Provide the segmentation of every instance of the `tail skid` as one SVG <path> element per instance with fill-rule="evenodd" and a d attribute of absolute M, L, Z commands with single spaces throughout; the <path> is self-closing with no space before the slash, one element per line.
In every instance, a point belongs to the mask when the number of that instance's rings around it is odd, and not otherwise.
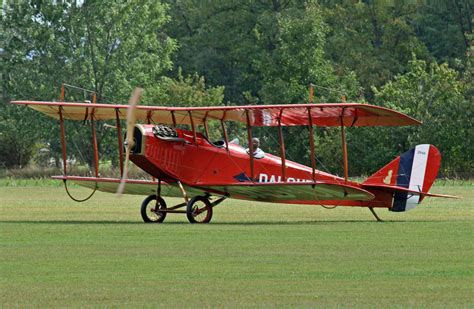
<path fill-rule="evenodd" d="M 421 144 L 406 152 L 393 160 L 366 180 L 362 185 L 368 189 L 375 188 L 393 192 L 392 206 L 390 210 L 396 212 L 403 212 L 415 208 L 423 200 L 425 196 L 450 197 L 453 196 L 430 194 L 429 190 L 437 176 L 441 161 L 441 155 L 439 151 L 435 146 L 427 144 Z"/>

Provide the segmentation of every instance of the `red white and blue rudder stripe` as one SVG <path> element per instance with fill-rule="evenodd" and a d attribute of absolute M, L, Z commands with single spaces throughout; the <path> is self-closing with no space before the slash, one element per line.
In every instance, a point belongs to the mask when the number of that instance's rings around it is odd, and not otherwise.
<path fill-rule="evenodd" d="M 363 185 L 382 187 L 394 190 L 391 211 L 398 212 L 402 212 L 412 209 L 423 200 L 423 194 L 428 192 L 437 176 L 441 160 L 441 156 L 439 151 L 435 146 L 427 144 L 422 144 L 404 153 L 392 161 L 366 180 Z"/>

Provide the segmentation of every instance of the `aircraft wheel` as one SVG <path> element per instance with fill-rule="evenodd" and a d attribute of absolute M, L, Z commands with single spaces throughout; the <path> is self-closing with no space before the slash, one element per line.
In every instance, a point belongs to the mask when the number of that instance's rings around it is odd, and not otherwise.
<path fill-rule="evenodd" d="M 160 212 L 159 209 L 166 209 L 167 207 L 165 202 L 163 198 L 159 197 L 155 195 L 150 195 L 142 202 L 141 207 L 141 215 L 144 222 L 149 223 L 159 223 L 163 222 L 166 217 L 167 213 L 165 212 Z"/>
<path fill-rule="evenodd" d="M 186 210 L 187 217 L 190 223 L 209 223 L 211 219 L 213 214 L 213 210 L 210 201 L 206 197 L 200 196 L 196 196 L 188 202 Z"/>

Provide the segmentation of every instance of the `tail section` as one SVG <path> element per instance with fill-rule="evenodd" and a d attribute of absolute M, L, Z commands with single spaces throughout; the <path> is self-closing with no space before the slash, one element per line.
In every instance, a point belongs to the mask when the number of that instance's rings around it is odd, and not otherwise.
<path fill-rule="evenodd" d="M 441 155 L 439 151 L 435 146 L 427 144 L 422 144 L 404 153 L 393 160 L 366 180 L 363 185 L 369 187 L 373 187 L 394 192 L 391 211 L 400 212 L 406 211 L 413 208 L 423 200 L 424 196 L 429 196 L 429 190 L 437 176 L 441 161 Z"/>

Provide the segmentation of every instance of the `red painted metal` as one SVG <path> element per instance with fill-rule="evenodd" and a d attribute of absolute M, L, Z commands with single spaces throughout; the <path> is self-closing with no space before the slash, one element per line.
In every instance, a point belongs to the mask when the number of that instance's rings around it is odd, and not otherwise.
<path fill-rule="evenodd" d="M 229 151 L 229 147 L 228 145 L 229 141 L 228 140 L 228 136 L 226 128 L 224 121 L 221 121 L 221 126 L 223 133 L 224 141 L 226 150 Z"/>
<path fill-rule="evenodd" d="M 93 154 L 94 158 L 94 162 L 95 176 L 98 177 L 99 175 L 99 160 L 98 147 L 97 140 L 95 123 L 94 118 L 94 110 L 93 108 L 90 118 L 92 135 Z"/>
<path fill-rule="evenodd" d="M 210 138 L 209 129 L 207 121 L 208 120 L 204 121 L 204 125 L 205 133 L 208 138 Z"/>
<path fill-rule="evenodd" d="M 117 109 L 115 110 L 116 114 L 116 125 L 118 144 L 119 157 L 120 173 L 121 177 L 123 176 L 124 162 L 123 143 L 122 136 L 120 119 L 119 114 L 119 109 Z"/>
<path fill-rule="evenodd" d="M 59 111 L 60 126 L 61 140 L 62 153 L 63 165 L 63 174 L 66 175 L 67 175 L 67 158 L 65 132 L 64 121 L 62 113 L 62 109 L 60 106 Z"/>
<path fill-rule="evenodd" d="M 343 158 L 344 178 L 347 183 L 348 180 L 348 160 L 347 145 L 345 133 L 345 128 L 343 124 L 343 118 L 344 108 L 341 115 L 341 132 L 342 146 Z"/>
<path fill-rule="evenodd" d="M 282 175 L 282 179 L 285 183 L 286 179 L 286 161 L 285 163 L 286 157 L 284 140 L 281 123 L 278 127 L 279 131 L 279 135 L 280 151 L 281 163 Z"/>
<path fill-rule="evenodd" d="M 196 130 L 195 126 L 194 121 L 192 114 L 192 111 L 188 111 L 189 116 L 191 124 L 192 131 L 193 137 L 193 141 L 196 146 L 197 144 Z"/>
<path fill-rule="evenodd" d="M 312 108 L 308 107 L 308 124 L 310 151 L 310 155 L 312 171 L 312 180 L 316 182 L 316 169 L 315 154 L 314 135 L 313 125 L 312 120 L 311 113 L 311 109 Z"/>
<path fill-rule="evenodd" d="M 151 124 L 151 121 L 152 111 L 147 111 L 147 124 Z"/>
<path fill-rule="evenodd" d="M 174 111 L 171 111 L 172 120 L 173 126 L 173 127 L 177 127 L 175 126 L 177 125 L 175 116 Z"/>
<path fill-rule="evenodd" d="M 60 102 L 64 102 L 65 98 L 65 85 L 64 82 L 61 86 L 60 95 Z"/>
<path fill-rule="evenodd" d="M 229 150 L 228 142 L 229 144 L 227 131 L 224 120 L 226 115 L 226 111 L 224 111 L 223 114 L 221 121 L 220 119 L 221 125 L 221 126 L 223 133 L 226 151 L 228 152 Z"/>
<path fill-rule="evenodd" d="M 229 144 L 229 152 L 223 147 L 218 147 L 210 143 L 204 135 L 196 132 L 196 140 L 198 147 L 194 147 L 192 131 L 177 129 L 179 139 L 175 141 L 164 140 L 154 137 L 152 130 L 153 125 L 138 125 L 143 135 L 142 140 L 144 145 L 141 152 L 137 152 L 131 155 L 131 161 L 153 176 L 171 182 L 178 180 L 188 187 L 201 188 L 206 191 L 222 195 L 226 195 L 225 186 L 256 186 L 274 183 L 301 185 L 319 185 L 323 183 L 341 187 L 345 185 L 350 187 L 362 189 L 362 184 L 346 181 L 342 178 L 320 171 L 316 171 L 317 182 L 313 182 L 313 173 L 312 168 L 285 159 L 286 171 L 286 181 L 283 180 L 281 158 L 267 153 L 263 159 L 254 159 L 254 171 L 252 171 L 251 157 L 241 145 Z M 287 200 L 288 203 L 303 204 L 319 204 L 353 206 L 389 207 L 392 198 L 382 194 L 380 199 L 373 204 L 361 201 L 344 201 L 335 199 Z M 233 195 L 232 197 L 250 199 L 244 195 Z M 278 190 L 269 188 L 268 195 L 273 190 Z"/>
<path fill-rule="evenodd" d="M 208 125 L 207 121 L 207 117 L 208 111 L 206 111 L 206 114 L 203 120 L 205 131 L 206 135 L 209 139 L 209 136 L 210 138 Z"/>
<path fill-rule="evenodd" d="M 253 155 L 254 151 L 252 141 L 252 128 L 249 114 L 247 109 L 246 114 L 247 123 L 248 143 L 248 148 L 250 160 L 250 175 L 252 182 L 255 178 L 254 177 L 254 157 Z"/>

